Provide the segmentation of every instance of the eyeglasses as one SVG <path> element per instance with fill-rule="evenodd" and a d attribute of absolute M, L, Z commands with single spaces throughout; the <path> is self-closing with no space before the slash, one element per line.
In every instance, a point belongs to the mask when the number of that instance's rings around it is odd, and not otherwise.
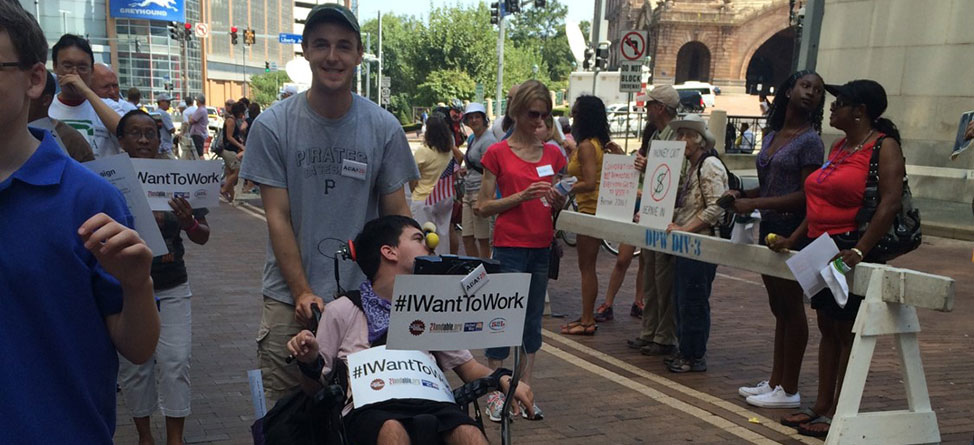
<path fill-rule="evenodd" d="M 528 118 L 533 119 L 546 119 L 552 114 L 549 112 L 541 112 L 530 110 L 527 113 Z"/>
<path fill-rule="evenodd" d="M 66 71 L 64 72 L 73 71 L 79 74 L 88 74 L 91 70 L 91 66 L 83 64 L 81 65 L 75 65 L 63 63 L 58 65 L 58 71 Z"/>
<path fill-rule="evenodd" d="M 152 131 L 148 130 L 144 131 L 134 130 L 124 132 L 125 136 L 136 140 L 140 138 L 140 137 L 144 137 L 148 140 L 153 140 L 158 139 L 159 135 L 158 131 Z"/>
<path fill-rule="evenodd" d="M 20 66 L 20 62 L 0 62 L 0 69 L 7 68 L 19 67 Z"/>
<path fill-rule="evenodd" d="M 838 99 L 834 100 L 829 108 L 833 110 L 849 106 L 857 105 L 851 101 L 847 101 L 840 98 L 836 98 Z"/>

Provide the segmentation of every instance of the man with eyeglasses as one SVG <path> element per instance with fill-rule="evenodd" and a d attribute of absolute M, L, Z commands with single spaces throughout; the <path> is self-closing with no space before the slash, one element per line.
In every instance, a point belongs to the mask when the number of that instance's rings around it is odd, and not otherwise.
<path fill-rule="evenodd" d="M 150 275 L 152 252 L 130 227 L 133 220 L 122 194 L 104 179 L 67 157 L 47 131 L 26 126 L 30 101 L 40 97 L 46 85 L 47 42 L 37 22 L 17 2 L 0 1 L 0 204 L 0 294 L 4 303 L 0 315 L 0 349 L 8 363 L 0 368 L 0 388 L 4 388 L 0 408 L 0 430 L 5 435 L 1 442 L 111 444 L 116 425 L 116 383 L 119 355 L 139 364 L 152 357 L 161 328 Z"/>
<path fill-rule="evenodd" d="M 121 148 L 114 134 L 120 116 L 110 105 L 106 103 L 89 87 L 94 67 L 94 57 L 89 43 L 80 36 L 65 33 L 52 49 L 54 71 L 61 86 L 61 92 L 55 99 L 49 109 L 49 116 L 65 123 L 78 130 L 86 139 L 94 152 L 96 159 L 121 153 Z"/>

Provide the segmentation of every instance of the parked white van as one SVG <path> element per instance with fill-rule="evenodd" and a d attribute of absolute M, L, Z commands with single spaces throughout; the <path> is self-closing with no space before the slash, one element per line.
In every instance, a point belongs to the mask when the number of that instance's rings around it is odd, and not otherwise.
<path fill-rule="evenodd" d="M 688 81 L 673 87 L 677 90 L 682 90 L 695 91 L 700 93 L 705 105 L 708 107 L 715 107 L 715 96 L 712 85 L 706 82 L 692 81 Z"/>

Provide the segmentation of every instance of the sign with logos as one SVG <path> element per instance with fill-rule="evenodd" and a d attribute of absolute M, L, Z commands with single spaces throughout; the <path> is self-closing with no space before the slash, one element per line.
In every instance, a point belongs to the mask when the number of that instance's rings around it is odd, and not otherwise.
<path fill-rule="evenodd" d="M 639 61 L 647 55 L 648 31 L 631 30 L 624 33 L 619 45 L 620 56 L 622 60 L 633 61 Z"/>
<path fill-rule="evenodd" d="M 171 211 L 168 201 L 174 197 L 181 197 L 187 200 L 194 209 L 207 207 L 217 207 L 219 203 L 219 190 L 223 168 L 223 161 L 162 160 L 158 159 L 132 159 L 132 164 L 152 210 L 157 211 Z"/>
<path fill-rule="evenodd" d="M 117 18 L 144 19 L 149 20 L 185 22 L 186 18 L 184 0 L 110 0 L 110 16 Z"/>
<path fill-rule="evenodd" d="M 431 351 L 512 346 L 521 345 L 531 274 L 521 273 L 490 274 L 490 279 L 475 291 L 465 292 L 461 284 L 462 275 L 398 275 L 395 280 L 387 343 L 389 349 L 410 349 Z"/>
<path fill-rule="evenodd" d="M 279 43 L 284 44 L 302 44 L 302 35 L 298 34 L 284 33 L 279 33 Z"/>
<path fill-rule="evenodd" d="M 634 216 L 640 173 L 634 166 L 634 157 L 620 154 L 604 154 L 597 206 L 596 216 L 624 222 L 632 222 Z"/>
<path fill-rule="evenodd" d="M 644 179 L 643 192 L 640 203 L 640 224 L 647 227 L 664 231 L 672 221 L 676 197 L 679 190 L 679 181 L 684 160 L 685 141 L 665 141 L 653 140 L 647 153 L 647 162 Z"/>
<path fill-rule="evenodd" d="M 122 193 L 134 221 L 134 229 L 153 252 L 153 257 L 168 254 L 169 250 L 145 197 L 146 196 L 141 184 L 138 180 L 132 161 L 126 153 L 107 157 L 84 163 L 85 167 L 106 180 L 114 186 Z"/>
<path fill-rule="evenodd" d="M 620 81 L 619 92 L 640 92 L 642 89 L 641 77 L 643 64 L 640 62 L 624 62 L 620 64 Z"/>
<path fill-rule="evenodd" d="M 208 24 L 204 23 L 195 23 L 194 28 L 195 36 L 199 38 L 207 38 L 209 35 L 209 28 Z"/>
<path fill-rule="evenodd" d="M 437 364 L 435 358 L 428 353 L 414 350 L 387 350 L 386 346 L 379 346 L 348 355 L 349 381 L 355 410 L 367 405 L 395 399 L 420 399 L 440 402 L 455 403 L 451 388 L 444 373 Z"/>

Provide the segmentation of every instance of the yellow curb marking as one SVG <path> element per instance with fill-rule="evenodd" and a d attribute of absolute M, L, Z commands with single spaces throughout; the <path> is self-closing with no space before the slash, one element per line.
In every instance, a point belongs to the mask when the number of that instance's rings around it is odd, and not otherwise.
<path fill-rule="evenodd" d="M 775 420 L 770 419 L 753 412 L 743 407 L 703 392 L 696 390 L 669 379 L 645 370 L 560 335 L 543 328 L 542 332 L 543 336 L 561 343 L 570 348 L 617 367 L 635 375 L 645 378 L 664 387 L 675 390 L 688 396 L 738 415 L 746 421 L 753 418 L 758 419 L 763 426 L 792 439 L 808 444 L 820 445 L 821 441 L 798 434 L 795 429 L 782 425 Z M 714 414 L 701 410 L 713 418 Z"/>

